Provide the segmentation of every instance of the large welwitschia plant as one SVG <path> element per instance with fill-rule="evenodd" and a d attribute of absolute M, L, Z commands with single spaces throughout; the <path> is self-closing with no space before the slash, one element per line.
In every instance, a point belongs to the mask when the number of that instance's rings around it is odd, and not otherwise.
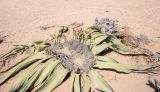
<path fill-rule="evenodd" d="M 12 77 L 23 69 L 24 70 L 17 79 L 14 84 L 12 88 L 10 88 L 10 92 L 25 92 L 33 90 L 37 92 L 50 92 L 63 83 L 63 81 L 70 77 L 71 81 L 71 92 L 89 92 L 93 86 L 90 85 L 95 85 L 95 88 L 101 91 L 106 92 L 115 92 L 112 88 L 102 77 L 97 70 L 100 69 L 110 70 L 114 70 L 120 73 L 155 73 L 154 68 L 158 66 L 158 64 L 138 65 L 130 65 L 122 64 L 115 60 L 109 57 L 102 55 L 101 53 L 107 50 L 111 50 L 123 54 L 139 55 L 144 53 L 128 47 L 123 44 L 120 39 L 119 39 L 113 35 L 109 34 L 104 34 L 99 30 L 93 27 L 89 28 L 85 31 L 73 31 L 73 37 L 70 35 L 65 35 L 65 33 L 70 31 L 72 31 L 68 28 L 63 27 L 61 30 L 54 34 L 52 42 L 39 41 L 28 45 L 16 45 L 14 49 L 9 52 L 1 57 L 2 61 L 4 65 L 10 61 L 10 57 L 14 57 L 26 51 L 32 52 L 32 55 L 25 58 L 20 61 L 12 67 L 0 73 L 0 83 L 1 85 L 7 81 L 8 79 Z M 69 37 L 71 39 L 65 39 Z"/>

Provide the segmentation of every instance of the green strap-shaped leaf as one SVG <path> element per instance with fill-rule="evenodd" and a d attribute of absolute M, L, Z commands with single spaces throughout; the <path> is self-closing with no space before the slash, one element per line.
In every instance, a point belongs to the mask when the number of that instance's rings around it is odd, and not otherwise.
<path fill-rule="evenodd" d="M 105 56 L 98 56 L 96 57 L 97 61 L 108 62 L 117 63 L 119 62 L 109 57 Z"/>
<path fill-rule="evenodd" d="M 80 74 L 75 74 L 74 85 L 74 92 L 81 92 L 80 81 Z"/>
<path fill-rule="evenodd" d="M 59 60 L 55 60 L 55 58 L 51 58 L 53 59 L 48 60 L 45 65 L 44 67 L 45 67 L 43 71 L 38 79 L 34 85 L 35 86 L 40 85 L 38 84 L 42 84 L 42 83 L 47 77 L 51 75 L 52 71 L 54 70 L 58 63 L 59 65 L 60 61 Z"/>
<path fill-rule="evenodd" d="M 86 40 L 87 38 L 86 43 L 88 45 L 93 44 L 93 43 L 90 42 L 94 42 L 94 44 L 95 44 L 99 44 L 102 40 L 103 42 L 103 40 L 106 36 L 100 33 L 99 30 L 98 30 L 95 28 L 89 28 L 87 29 L 87 33 Z M 98 38 L 97 40 L 95 39 Z M 105 37 L 104 38 L 104 36 L 105 36 Z"/>
<path fill-rule="evenodd" d="M 99 32 L 95 32 L 90 35 L 92 39 L 96 39 L 96 38 L 101 36 L 105 36 L 105 35 Z"/>
<path fill-rule="evenodd" d="M 34 84 L 37 80 L 41 74 L 44 68 L 42 68 L 37 71 L 36 72 L 29 80 L 25 86 L 21 89 L 20 88 L 19 92 L 24 92 L 28 91 L 31 87 L 33 87 Z"/>
<path fill-rule="evenodd" d="M 137 72 L 144 72 L 153 67 L 149 65 L 127 65 L 118 63 L 104 62 L 95 62 L 97 63 L 93 66 L 96 68 L 103 69 L 110 69 L 115 70 L 119 72 L 128 73 L 135 72 L 139 71 Z"/>
<path fill-rule="evenodd" d="M 105 40 L 107 37 L 108 36 L 102 35 L 104 36 L 100 36 L 94 39 L 93 44 L 97 45 L 98 44 Z"/>
<path fill-rule="evenodd" d="M 102 44 L 95 46 L 93 46 L 92 51 L 94 55 L 96 55 L 107 49 L 108 49 L 109 46 L 111 46 L 111 43 L 102 43 Z"/>
<path fill-rule="evenodd" d="M 71 92 L 74 92 L 74 88 L 75 76 L 76 75 L 75 72 L 71 72 L 71 77 L 70 78 L 72 89 L 71 87 Z"/>
<path fill-rule="evenodd" d="M 101 36 L 99 37 L 98 37 L 94 39 L 87 39 L 85 43 L 87 45 L 92 45 L 90 44 L 97 45 L 103 41 L 108 37 L 104 36 Z"/>
<path fill-rule="evenodd" d="M 128 47 L 124 45 L 115 44 L 109 47 L 109 48 L 118 53 L 121 54 L 127 55 L 128 54 L 137 54 L 135 53 L 134 52 L 133 50 L 128 48 Z"/>
<path fill-rule="evenodd" d="M 91 45 L 91 39 L 87 39 L 85 43 L 87 45 Z"/>
<path fill-rule="evenodd" d="M 31 75 L 31 80 L 30 78 L 28 82 L 27 80 L 27 84 L 23 87 L 24 88 L 20 90 L 23 92 L 24 92 L 28 90 L 28 89 L 35 88 L 37 86 L 39 85 L 37 84 L 42 84 L 42 82 L 46 79 L 48 78 L 46 77 L 49 77 L 55 67 L 59 62 L 60 64 L 60 61 L 56 60 L 54 59 L 56 58 L 52 58 L 48 60 L 48 62 L 47 60 L 43 66 L 43 68 L 42 68 L 36 72 L 32 77 Z"/>
<path fill-rule="evenodd" d="M 119 53 L 122 54 L 137 54 L 132 51 L 134 50 L 124 45 L 121 41 L 121 40 L 116 37 L 117 36 L 110 35 L 108 38 L 108 40 L 112 42 L 113 44 L 111 47 L 110 45 L 110 49 L 114 50 L 114 51 Z"/>
<path fill-rule="evenodd" d="M 109 35 L 108 38 L 108 40 L 116 44 L 123 44 L 120 39 L 119 40 L 116 36 L 112 35 Z"/>
<path fill-rule="evenodd" d="M 90 92 L 91 86 L 91 82 L 87 75 L 86 74 L 82 74 L 82 83 L 83 81 L 82 85 L 83 83 L 82 92 Z"/>
<path fill-rule="evenodd" d="M 87 29 L 88 34 L 87 32 L 88 35 L 92 35 L 92 33 L 97 32 L 98 32 L 100 31 L 95 28 L 90 27 L 90 28 Z"/>
<path fill-rule="evenodd" d="M 33 52 L 31 53 L 37 53 L 45 48 L 45 47 L 50 46 L 50 44 L 46 42 L 42 41 L 38 41 L 31 43 L 30 47 L 29 45 L 31 51 Z"/>
<path fill-rule="evenodd" d="M 69 71 L 62 66 L 63 65 L 58 65 L 53 73 L 49 79 L 39 88 L 37 92 L 50 92 L 62 83 Z"/>
<path fill-rule="evenodd" d="M 81 92 L 80 81 L 80 74 L 75 74 L 74 77 L 73 90 L 73 92 Z"/>
<path fill-rule="evenodd" d="M 97 71 L 93 69 L 94 70 L 90 70 L 89 72 L 89 76 L 91 80 L 97 89 L 102 91 L 105 92 L 114 92 L 110 85 L 105 81 Z"/>
<path fill-rule="evenodd" d="M 34 71 L 34 68 L 40 64 L 43 60 L 40 60 L 38 61 L 30 66 L 31 67 L 26 68 L 23 72 L 18 79 L 17 81 L 16 79 L 16 82 L 11 89 L 10 92 L 16 92 L 20 89 L 25 85 L 26 85 L 27 81 L 28 83 L 29 76 L 31 73 L 33 69 Z"/>
<path fill-rule="evenodd" d="M 41 59 L 47 58 L 48 56 L 42 53 L 38 53 L 36 54 L 35 54 L 24 59 L 19 62 L 14 66 L 4 72 L 0 73 L 0 84 L 2 84 L 4 82 L 10 77 L 21 70 L 22 69 L 27 67 L 32 64 Z"/>

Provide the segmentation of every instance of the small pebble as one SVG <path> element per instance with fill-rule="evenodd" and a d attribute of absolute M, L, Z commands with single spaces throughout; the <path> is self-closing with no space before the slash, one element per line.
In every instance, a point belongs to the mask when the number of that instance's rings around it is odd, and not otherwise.
<path fill-rule="evenodd" d="M 140 25 L 138 25 L 134 26 L 138 29 L 140 28 Z"/>

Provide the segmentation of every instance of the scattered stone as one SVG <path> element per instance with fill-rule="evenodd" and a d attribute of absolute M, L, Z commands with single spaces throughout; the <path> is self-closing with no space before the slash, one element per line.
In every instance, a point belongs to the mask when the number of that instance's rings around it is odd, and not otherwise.
<path fill-rule="evenodd" d="M 138 25 L 134 26 L 138 29 L 140 28 L 140 25 Z"/>

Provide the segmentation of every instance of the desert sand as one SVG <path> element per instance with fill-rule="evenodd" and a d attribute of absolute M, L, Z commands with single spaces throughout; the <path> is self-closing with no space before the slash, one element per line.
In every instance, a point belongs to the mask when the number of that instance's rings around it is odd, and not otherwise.
<path fill-rule="evenodd" d="M 61 25 L 67 25 L 76 21 L 84 24 L 85 28 L 89 27 L 93 24 L 96 17 L 100 18 L 105 17 L 114 19 L 119 20 L 120 25 L 129 27 L 131 32 L 135 35 L 142 34 L 146 35 L 150 41 L 149 45 L 144 45 L 144 47 L 150 50 L 156 52 L 154 51 L 160 52 L 160 0 L 0 0 L 0 31 L 8 35 L 6 41 L 0 45 L 0 53 L 3 54 L 10 50 L 13 46 L 11 45 L 17 44 L 21 44 L 28 43 L 33 41 L 49 39 L 49 35 L 54 31 L 52 29 L 44 31 L 45 30 L 40 30 L 40 26 Z M 146 85 L 148 79 L 153 78 L 152 76 L 144 74 L 121 74 L 110 71 L 101 71 L 101 73 L 105 79 L 113 88 L 117 92 L 154 92 L 153 89 Z M 143 61 L 137 63 L 132 57 L 122 56 L 114 52 L 109 54 L 113 58 L 122 63 L 131 64 L 140 64 L 145 62 Z M 18 76 L 17 75 L 6 83 L 0 87 L 0 92 L 8 92 L 13 82 Z M 69 80 L 68 80 L 57 88 L 54 92 L 70 92 L 69 87 Z M 9 66 L 14 65 L 20 59 L 15 59 Z M 154 76 L 157 78 L 158 80 L 158 76 Z M 93 91 L 96 92 L 98 91 Z"/>

